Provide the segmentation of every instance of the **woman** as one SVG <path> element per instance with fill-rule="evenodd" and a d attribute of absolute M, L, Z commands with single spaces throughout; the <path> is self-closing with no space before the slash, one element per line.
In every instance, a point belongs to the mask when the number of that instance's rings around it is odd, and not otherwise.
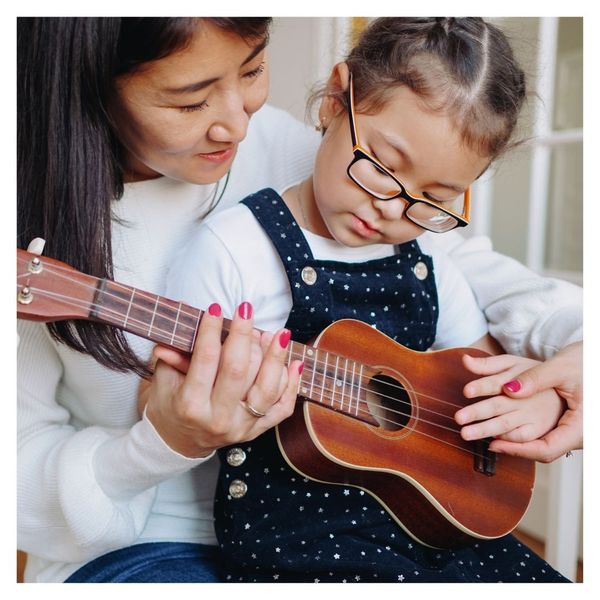
<path fill-rule="evenodd" d="M 298 181 L 309 173 L 318 137 L 280 111 L 263 106 L 268 92 L 268 19 L 156 18 L 18 19 L 18 133 L 19 245 L 25 247 L 34 236 L 47 239 L 46 253 L 96 276 L 106 276 L 157 294 L 163 293 L 167 267 L 195 223 L 213 209 L 229 206 L 254 189 Z M 252 333 L 252 308 L 243 302 L 225 344 L 220 345 L 220 317 L 215 309 L 202 321 L 187 377 L 159 360 L 153 372 L 144 418 L 138 420 L 136 399 L 139 374 L 147 374 L 150 344 L 88 323 L 44 325 L 19 323 L 19 547 L 29 553 L 25 580 L 31 581 L 146 581 L 214 581 L 215 541 L 212 520 L 212 500 L 217 467 L 213 449 L 255 437 L 287 416 L 292 408 L 300 364 L 283 367 L 283 345 L 278 337 L 260 339 Z M 505 267 L 506 288 L 494 277 L 495 290 L 511 288 L 537 316 L 530 332 L 558 320 L 557 305 L 574 314 L 580 305 L 557 282 L 547 282 L 495 255 L 490 268 Z M 494 319 L 506 304 L 484 284 L 471 282 L 481 305 Z M 560 347 L 577 334 L 575 328 L 552 327 L 549 343 Z M 463 270 L 486 270 L 481 252 L 476 269 L 469 266 L 469 249 L 459 245 L 454 251 Z M 254 418 L 253 399 L 261 397 L 261 406 L 278 405 L 270 420 Z M 503 316 L 504 344 L 523 336 Z M 519 348 L 546 359 L 539 345 Z M 545 281 L 545 293 L 540 295 L 539 281 Z"/>

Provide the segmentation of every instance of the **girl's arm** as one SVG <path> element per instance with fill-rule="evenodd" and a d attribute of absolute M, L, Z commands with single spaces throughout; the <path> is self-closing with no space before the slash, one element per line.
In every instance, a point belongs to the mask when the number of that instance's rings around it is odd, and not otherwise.
<path fill-rule="evenodd" d="M 481 236 L 465 239 L 455 231 L 440 235 L 426 234 L 436 245 L 445 250 L 467 279 L 488 322 L 490 334 L 499 342 L 507 353 L 543 360 L 547 359 L 569 344 L 583 339 L 582 288 L 564 281 L 539 276 L 515 260 L 493 251 L 489 238 Z"/>

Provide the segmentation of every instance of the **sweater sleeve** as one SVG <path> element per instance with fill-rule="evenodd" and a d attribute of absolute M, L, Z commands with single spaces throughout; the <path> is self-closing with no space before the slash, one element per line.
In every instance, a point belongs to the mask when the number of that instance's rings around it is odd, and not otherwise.
<path fill-rule="evenodd" d="M 53 561 L 82 562 L 114 549 L 135 543 L 145 524 L 155 496 L 157 484 L 181 473 L 200 463 L 204 459 L 189 459 L 174 452 L 163 442 L 147 419 L 141 419 L 130 428 L 115 428 L 96 425 L 80 428 L 73 425 L 76 420 L 65 407 L 56 400 L 57 390 L 63 374 L 63 367 L 60 356 L 44 325 L 19 321 L 18 377 L 18 548 Z"/>
<path fill-rule="evenodd" d="M 549 358 L 558 350 L 571 343 L 583 339 L 583 295 L 580 287 L 559 279 L 541 277 L 515 260 L 493 251 L 490 239 L 482 235 L 464 240 L 457 232 L 450 232 L 434 240 L 446 250 L 467 279 L 488 321 L 490 334 L 500 342 L 506 352 L 542 360 Z"/>

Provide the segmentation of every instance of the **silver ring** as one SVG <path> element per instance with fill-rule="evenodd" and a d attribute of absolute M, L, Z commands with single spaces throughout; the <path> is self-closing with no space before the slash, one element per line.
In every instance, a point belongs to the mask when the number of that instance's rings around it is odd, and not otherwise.
<path fill-rule="evenodd" d="M 256 418 L 260 418 L 265 416 L 267 414 L 257 410 L 251 405 L 247 402 L 242 402 L 242 404 L 247 411 L 253 416 Z"/>

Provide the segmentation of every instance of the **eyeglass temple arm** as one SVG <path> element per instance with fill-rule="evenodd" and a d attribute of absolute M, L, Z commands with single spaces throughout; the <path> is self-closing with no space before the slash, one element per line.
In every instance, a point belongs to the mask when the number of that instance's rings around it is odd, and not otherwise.
<path fill-rule="evenodd" d="M 349 82 L 348 93 L 349 101 L 348 111 L 350 126 L 350 130 L 353 147 L 356 149 L 359 145 L 357 138 L 356 128 L 354 116 L 354 97 L 353 80 L 353 76 L 350 71 L 349 78 Z"/>

